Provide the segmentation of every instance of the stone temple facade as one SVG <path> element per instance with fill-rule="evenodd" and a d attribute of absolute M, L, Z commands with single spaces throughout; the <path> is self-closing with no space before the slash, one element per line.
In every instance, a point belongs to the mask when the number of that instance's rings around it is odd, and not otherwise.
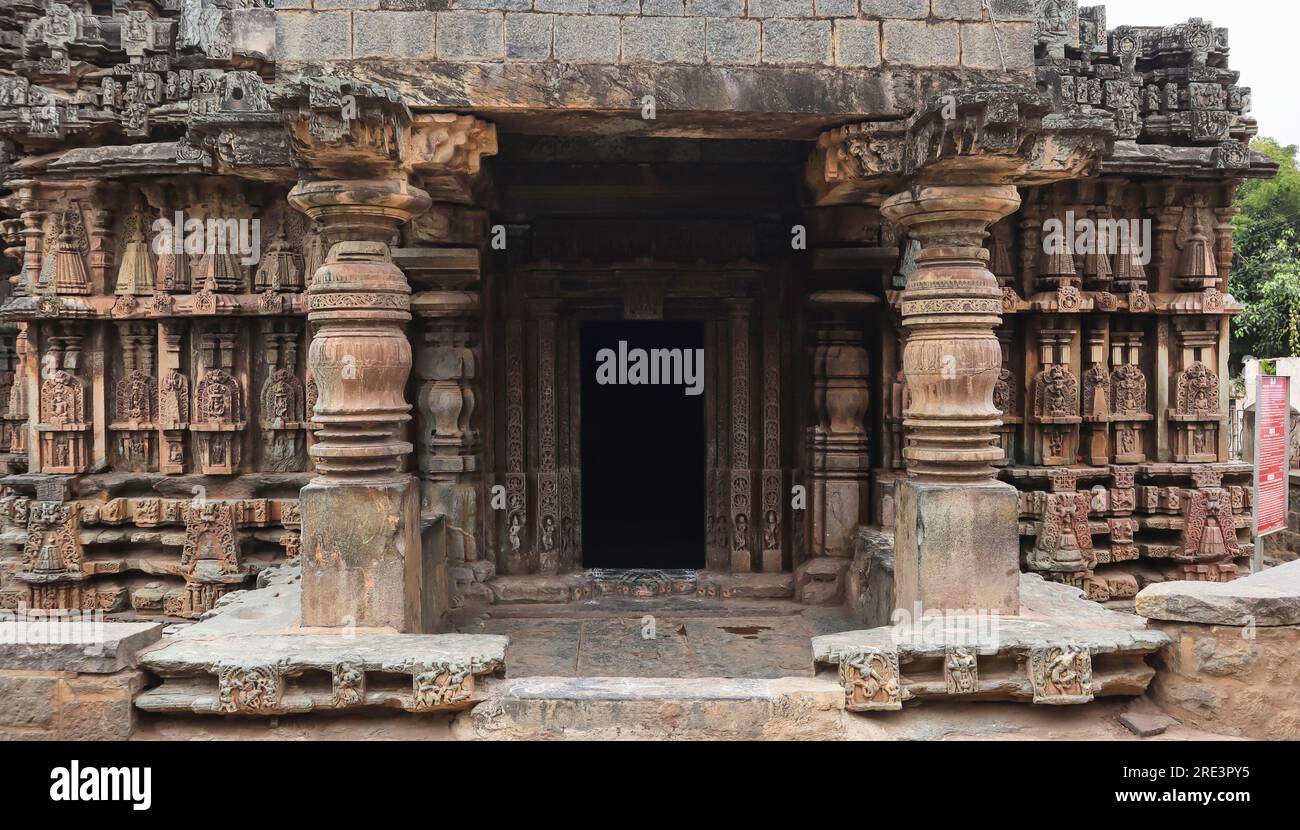
<path fill-rule="evenodd" d="M 1229 581 L 1247 572 L 1252 551 L 1250 467 L 1228 460 L 1227 410 L 1233 201 L 1238 184 L 1276 169 L 1251 149 L 1250 91 L 1230 67 L 1228 33 L 1199 18 L 1161 28 L 1108 26 L 1103 8 L 1055 0 L 278 0 L 8 0 L 0 18 L 0 196 L 6 280 L 0 312 L 0 608 L 97 609 L 121 619 L 198 620 L 278 564 L 301 562 L 301 628 L 439 633 L 453 609 L 473 603 L 670 594 L 861 606 L 874 578 L 862 539 L 894 539 L 888 606 L 1021 612 L 1022 570 L 1114 606 L 1165 580 Z M 653 338 L 702 350 L 702 393 L 626 410 L 590 377 L 597 347 Z M 899 699 L 862 680 L 899 667 L 888 648 L 828 649 L 859 709 Z M 280 670 L 225 666 L 216 710 L 266 710 Z M 453 702 L 464 673 L 408 666 L 417 690 L 407 709 Z M 335 701 L 351 701 L 365 667 L 334 664 Z M 1031 681 L 1041 660 L 1084 666 L 1073 644 L 1025 661 Z M 1032 697 L 1089 697 L 1048 683 Z M 496 670 L 497 655 L 465 665 Z"/>

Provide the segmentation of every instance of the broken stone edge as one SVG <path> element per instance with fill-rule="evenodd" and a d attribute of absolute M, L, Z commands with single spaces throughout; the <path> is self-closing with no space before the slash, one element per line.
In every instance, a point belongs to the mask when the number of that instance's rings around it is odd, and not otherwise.
<path fill-rule="evenodd" d="M 1176 581 L 1153 584 L 1138 593 L 1135 603 L 1137 613 L 1148 619 L 1232 626 L 1283 626 L 1300 625 L 1300 559 L 1227 583 Z"/>

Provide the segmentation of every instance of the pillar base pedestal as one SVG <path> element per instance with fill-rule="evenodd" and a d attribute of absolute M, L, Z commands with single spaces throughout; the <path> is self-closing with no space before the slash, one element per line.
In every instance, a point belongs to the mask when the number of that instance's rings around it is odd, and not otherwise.
<path fill-rule="evenodd" d="M 907 479 L 896 482 L 895 573 L 895 606 L 911 615 L 918 602 L 923 611 L 965 610 L 1013 616 L 1019 612 L 1019 497 L 1014 487 L 1000 482 L 958 485 Z"/>
<path fill-rule="evenodd" d="M 418 483 L 410 476 L 383 483 L 310 483 L 301 492 L 303 578 L 302 625 L 308 627 L 392 628 L 405 633 L 431 633 L 446 608 L 434 591 L 435 553 L 422 547 Z"/>

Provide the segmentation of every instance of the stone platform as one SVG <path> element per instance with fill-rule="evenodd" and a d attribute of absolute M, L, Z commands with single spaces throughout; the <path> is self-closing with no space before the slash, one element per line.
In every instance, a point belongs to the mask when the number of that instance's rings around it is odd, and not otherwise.
<path fill-rule="evenodd" d="M 1269 740 L 1300 740 L 1300 597 L 1300 561 L 1290 562 L 1229 583 L 1171 582 L 1149 586 L 1137 595 L 1137 610 L 1150 618 L 1152 626 L 1173 641 L 1154 661 L 1159 672 L 1149 695 L 1162 708 L 1190 725 L 1228 735 Z"/>
<path fill-rule="evenodd" d="M 820 667 L 837 672 L 850 711 L 888 711 L 901 709 L 905 701 L 925 699 L 1007 700 L 1048 704 L 1082 704 L 1101 696 L 1142 695 L 1155 673 L 1144 658 L 1169 643 L 1167 636 L 1151 628 L 1139 617 L 1105 609 L 1085 599 L 1081 590 L 1045 581 L 1036 575 L 1023 574 L 1020 581 L 1021 613 L 1015 616 L 957 614 L 932 618 L 920 615 L 905 624 L 814 637 L 813 658 Z"/>
<path fill-rule="evenodd" d="M 759 679 L 813 676 L 813 667 L 809 645 L 813 636 L 855 627 L 843 608 L 807 607 L 789 600 L 719 599 L 691 595 L 642 600 L 614 596 L 569 603 L 514 603 L 475 608 L 468 605 L 453 615 L 455 631 L 507 635 L 510 641 L 506 654 L 507 678 L 520 678 L 528 676 L 674 678 L 729 677 Z"/>
<path fill-rule="evenodd" d="M 507 638 L 493 635 L 405 635 L 387 631 L 298 629 L 297 623 L 301 598 L 299 569 L 283 566 L 268 573 L 263 588 L 231 595 L 201 622 L 185 628 L 140 656 L 141 665 L 162 678 L 162 684 L 137 696 L 136 706 L 147 712 L 269 716 L 329 709 L 396 708 L 411 712 L 448 711 L 468 707 L 478 700 L 477 686 L 479 679 L 503 671 Z"/>

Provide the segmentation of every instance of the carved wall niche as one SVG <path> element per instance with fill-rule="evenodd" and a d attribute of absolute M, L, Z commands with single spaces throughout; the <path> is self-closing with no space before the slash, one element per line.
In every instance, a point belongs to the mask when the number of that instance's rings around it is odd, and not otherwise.
<path fill-rule="evenodd" d="M 998 465 L 1003 466 L 1016 463 L 1017 457 L 1020 431 L 1024 422 L 1022 406 L 1021 382 L 1011 368 L 1016 365 L 1012 352 L 1012 343 L 1015 333 L 1008 327 L 1003 327 L 996 331 L 1002 355 L 1002 360 L 998 380 L 994 388 L 994 405 L 1001 413 L 1002 424 L 995 431 L 1004 456 Z"/>
<path fill-rule="evenodd" d="M 284 317 L 261 322 L 260 333 L 263 344 L 261 364 L 264 373 L 258 403 L 261 432 L 261 469 L 273 472 L 290 472 L 304 469 L 306 465 L 305 449 L 308 424 L 305 405 L 306 391 L 300 377 L 303 371 L 300 361 L 299 342 L 301 323 Z"/>
<path fill-rule="evenodd" d="M 1112 330 L 1111 335 L 1111 370 L 1110 381 L 1111 419 L 1114 430 L 1114 462 L 1118 464 L 1139 464 L 1146 459 L 1146 427 L 1153 419 L 1150 409 L 1147 378 L 1143 368 L 1143 332 L 1139 329 L 1127 330 Z"/>
<path fill-rule="evenodd" d="M 1176 462 L 1210 462 L 1219 460 L 1219 429 L 1226 416 L 1222 411 L 1221 393 L 1217 355 L 1220 336 L 1218 329 L 1203 329 L 1199 320 L 1177 317 L 1174 322 L 1179 347 L 1172 360 L 1178 368 L 1172 384 L 1170 406 L 1167 416 L 1173 431 L 1173 455 Z"/>
<path fill-rule="evenodd" d="M 114 436 L 114 449 L 118 462 L 126 469 L 141 472 L 157 469 L 157 434 L 159 390 L 156 378 L 155 359 L 157 328 L 153 322 L 117 323 L 119 363 L 112 391 L 113 420 L 109 426 Z"/>
<path fill-rule="evenodd" d="M 191 383 L 185 370 L 184 334 L 189 327 L 175 321 L 160 323 L 160 375 L 157 410 L 160 430 L 160 447 L 159 470 L 165 473 L 180 473 L 186 471 L 186 439 L 193 411 Z"/>
<path fill-rule="evenodd" d="M 87 382 L 84 377 L 83 335 L 80 330 L 69 325 L 59 324 L 44 327 L 43 335 L 44 343 L 39 372 L 40 378 L 39 422 L 35 428 L 41 437 L 41 471 L 49 473 L 76 473 L 85 471 L 88 466 L 88 433 L 91 429 Z"/>
<path fill-rule="evenodd" d="M 1038 333 L 1040 369 L 1035 376 L 1033 386 L 1034 462 L 1048 466 L 1067 465 L 1075 462 L 1078 444 L 1079 426 L 1082 420 L 1079 414 L 1080 390 L 1079 380 L 1072 366 L 1071 347 L 1077 332 L 1068 328 L 1044 328 Z"/>
<path fill-rule="evenodd" d="M 185 579 L 184 591 L 178 607 L 173 612 L 182 617 L 195 618 L 210 610 L 223 595 L 242 586 L 248 575 L 241 563 L 234 508 L 231 503 L 203 500 L 197 500 L 184 505 L 185 539 L 178 570 Z"/>
<path fill-rule="evenodd" d="M 198 353 L 195 362 L 200 368 L 200 374 L 194 388 L 194 405 L 190 430 L 193 436 L 200 471 L 205 474 L 233 474 L 238 471 L 246 421 L 246 407 L 241 379 L 243 367 L 236 368 L 236 352 L 243 339 L 237 325 L 230 323 L 209 322 L 202 325 L 196 337 Z"/>
<path fill-rule="evenodd" d="M 87 576 L 84 553 L 80 539 L 77 510 L 59 502 L 39 500 L 23 504 L 21 512 L 26 514 L 26 542 L 16 579 L 30 587 L 30 607 L 44 610 L 67 609 L 91 610 L 98 607 L 98 594 L 85 583 Z"/>

